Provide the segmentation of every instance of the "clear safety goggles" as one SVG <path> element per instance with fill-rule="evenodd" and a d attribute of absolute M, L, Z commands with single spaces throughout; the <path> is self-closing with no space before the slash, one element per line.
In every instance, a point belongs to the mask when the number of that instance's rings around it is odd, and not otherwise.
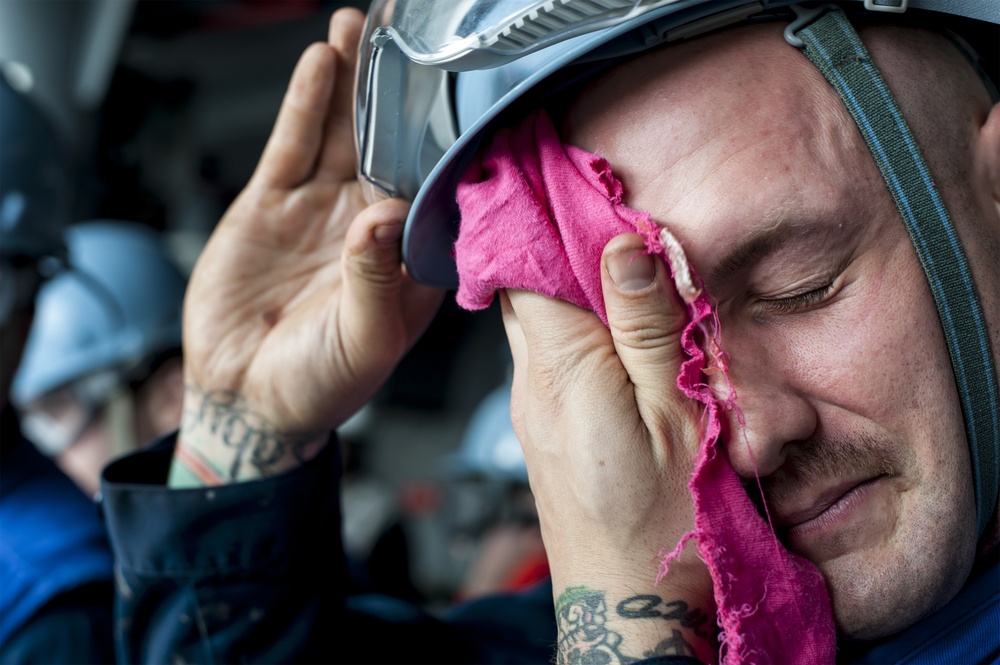
<path fill-rule="evenodd" d="M 470 124 L 459 117 L 454 96 L 455 75 L 468 76 L 487 71 L 500 72 L 491 78 L 502 87 L 495 96 L 515 96 L 560 65 L 618 35 L 666 15 L 667 23 L 655 26 L 657 40 L 678 25 L 698 23 L 702 32 L 744 19 L 769 4 L 788 4 L 791 0 L 492 0 L 375 0 L 370 8 L 360 54 L 355 113 L 359 176 L 369 202 L 392 195 L 414 200 L 421 187 Z M 649 39 L 639 35 L 639 43 L 625 46 L 633 51 L 650 47 Z"/>
<path fill-rule="evenodd" d="M 359 173 L 369 202 L 389 195 L 413 199 L 423 180 L 460 134 L 450 104 L 450 73 L 495 68 L 566 40 L 625 23 L 668 5 L 694 5 L 705 0 L 376 0 L 372 4 L 362 42 L 357 83 L 356 133 Z"/>
<path fill-rule="evenodd" d="M 392 39 L 407 58 L 418 64 L 437 66 L 452 71 L 466 71 L 492 67 L 573 36 L 613 26 L 663 6 L 677 3 L 682 0 L 385 0 L 372 3 L 379 23 L 372 36 L 382 36 Z"/>
<path fill-rule="evenodd" d="M 120 382 L 116 373 L 110 370 L 94 373 L 44 395 L 23 406 L 20 414 L 22 428 L 25 434 L 44 455 L 55 456 L 70 448 L 100 413 L 103 407 L 120 388 Z"/>

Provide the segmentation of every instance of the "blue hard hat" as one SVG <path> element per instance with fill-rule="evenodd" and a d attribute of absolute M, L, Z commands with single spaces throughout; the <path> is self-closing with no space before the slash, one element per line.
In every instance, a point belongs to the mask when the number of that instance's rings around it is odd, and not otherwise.
<path fill-rule="evenodd" d="M 619 59 L 660 45 L 750 20 L 763 14 L 787 12 L 797 0 L 478 0 L 450 3 L 437 0 L 374 0 L 361 43 L 355 114 L 355 137 L 359 175 L 367 200 L 397 196 L 413 201 L 405 227 L 402 250 L 409 275 L 417 281 L 435 287 L 456 288 L 457 278 L 452 246 L 457 234 L 459 216 L 455 199 L 456 184 L 475 153 L 495 128 L 524 113 L 526 106 L 556 94 L 566 85 Z M 897 14 L 911 10 L 924 11 L 939 22 L 951 17 L 1000 24 L 1000 0 L 842 0 L 843 6 L 870 13 Z M 995 57 L 995 40 L 987 46 L 986 57 Z"/>
<path fill-rule="evenodd" d="M 163 353 L 181 348 L 182 303 L 187 281 L 168 256 L 158 233 L 152 229 L 135 223 L 96 220 L 67 227 L 65 237 L 69 252 L 69 268 L 43 287 L 38 299 L 36 315 L 24 355 L 12 388 L 12 402 L 22 406 L 56 389 L 99 371 L 113 371 L 126 381 L 146 362 Z"/>

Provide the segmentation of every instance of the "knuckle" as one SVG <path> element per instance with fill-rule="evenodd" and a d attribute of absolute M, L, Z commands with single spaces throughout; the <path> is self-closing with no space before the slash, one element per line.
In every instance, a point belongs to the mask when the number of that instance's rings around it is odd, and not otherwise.
<path fill-rule="evenodd" d="M 656 349 L 677 344 L 680 330 L 679 321 L 670 321 L 665 319 L 663 313 L 639 312 L 630 312 L 624 319 L 608 320 L 612 335 L 617 342 L 639 350 Z"/>
<path fill-rule="evenodd" d="M 399 265 L 390 249 L 379 247 L 348 245 L 345 249 L 345 260 L 350 273 L 370 284 L 387 287 L 398 285 L 401 273 Z"/>
<path fill-rule="evenodd" d="M 676 344 L 687 318 L 686 313 L 660 282 L 652 291 L 629 294 L 621 294 L 620 298 L 608 303 L 608 315 L 609 327 L 616 341 L 638 349 L 656 348 L 671 344 Z"/>

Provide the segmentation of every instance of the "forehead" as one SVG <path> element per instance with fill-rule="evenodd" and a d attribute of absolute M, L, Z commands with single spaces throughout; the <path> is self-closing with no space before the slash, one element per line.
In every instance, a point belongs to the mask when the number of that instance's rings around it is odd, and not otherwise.
<path fill-rule="evenodd" d="M 837 97 L 815 67 L 795 48 L 784 42 L 780 24 L 767 24 L 730 30 L 665 48 L 628 61 L 590 83 L 571 106 L 563 125 L 569 139 L 583 148 L 648 153 L 652 147 L 663 152 L 661 159 L 668 166 L 669 160 L 701 147 L 725 148 L 740 139 L 786 139 L 793 143 L 811 137 L 815 130 L 843 119 L 850 122 Z"/>
<path fill-rule="evenodd" d="M 628 204 L 671 226 L 682 237 L 696 264 L 712 260 L 704 239 L 720 243 L 739 240 L 780 218 L 826 219 L 833 223 L 871 215 L 865 204 L 884 198 L 880 178 L 865 145 L 839 99 L 812 64 L 781 36 L 782 25 L 768 24 L 727 31 L 645 55 L 618 67 L 588 87 L 566 113 L 563 130 L 567 141 L 605 156 L 625 185 Z"/>

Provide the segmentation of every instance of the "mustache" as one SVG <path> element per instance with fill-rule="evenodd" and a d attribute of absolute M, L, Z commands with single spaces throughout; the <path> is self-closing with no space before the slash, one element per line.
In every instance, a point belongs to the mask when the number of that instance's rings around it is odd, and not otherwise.
<path fill-rule="evenodd" d="M 891 475 L 899 470 L 893 448 L 888 441 L 862 433 L 851 437 L 821 437 L 797 444 L 789 453 L 781 467 L 768 476 L 757 479 L 751 478 L 743 480 L 743 485 L 760 512 L 764 513 L 764 501 L 769 506 L 780 506 L 804 488 L 837 479 L 850 478 L 867 478 L 882 475 Z"/>

